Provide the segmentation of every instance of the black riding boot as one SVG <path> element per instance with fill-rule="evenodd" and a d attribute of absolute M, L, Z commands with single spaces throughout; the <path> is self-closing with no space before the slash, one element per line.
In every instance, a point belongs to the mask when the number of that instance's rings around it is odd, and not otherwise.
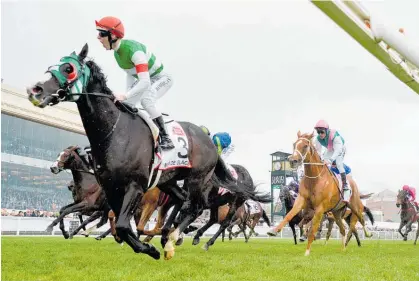
<path fill-rule="evenodd" d="M 153 119 L 154 122 L 157 126 L 159 130 L 160 142 L 160 147 L 164 150 L 169 150 L 174 148 L 174 145 L 172 141 L 167 133 L 164 121 L 162 116 L 156 117 L 158 118 Z"/>
<path fill-rule="evenodd" d="M 346 173 L 342 173 L 340 174 L 341 176 L 343 188 L 343 201 L 348 202 L 349 202 L 350 198 L 350 190 L 348 184 L 347 185 Z"/>

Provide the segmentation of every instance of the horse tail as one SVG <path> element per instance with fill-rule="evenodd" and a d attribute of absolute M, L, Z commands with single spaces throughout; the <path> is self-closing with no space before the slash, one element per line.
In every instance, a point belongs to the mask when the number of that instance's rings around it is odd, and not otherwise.
<path fill-rule="evenodd" d="M 365 195 L 361 194 L 360 195 L 360 199 L 367 199 L 373 195 L 375 193 L 370 193 Z"/>
<path fill-rule="evenodd" d="M 269 218 L 266 213 L 264 209 L 262 213 L 263 219 L 267 224 L 269 227 L 271 226 Z"/>
<path fill-rule="evenodd" d="M 373 226 L 374 224 L 374 218 L 371 212 L 371 211 L 368 207 L 364 206 L 364 212 L 366 213 L 372 224 Z"/>
<path fill-rule="evenodd" d="M 213 174 L 210 180 L 214 186 L 221 186 L 226 188 L 233 193 L 245 200 L 250 199 L 258 202 L 265 203 L 269 203 L 273 201 L 269 193 L 261 195 L 256 193 L 254 184 L 250 185 L 245 183 L 241 180 L 236 180 L 232 175 L 222 159 L 219 157 Z"/>

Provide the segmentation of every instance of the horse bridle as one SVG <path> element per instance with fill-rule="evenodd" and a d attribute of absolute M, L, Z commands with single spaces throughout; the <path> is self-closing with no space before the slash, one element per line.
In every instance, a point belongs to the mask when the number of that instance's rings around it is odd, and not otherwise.
<path fill-rule="evenodd" d="M 297 142 L 295 146 L 294 152 L 297 152 L 301 158 L 302 160 L 302 164 L 305 165 L 317 165 L 317 166 L 321 165 L 323 166 L 322 169 L 318 175 L 314 177 L 308 176 L 306 174 L 304 168 L 304 176 L 312 179 L 319 178 L 323 172 L 324 168 L 327 165 L 324 163 L 307 163 L 303 161 L 306 159 L 306 158 L 309 151 L 311 152 L 313 149 L 311 142 L 309 139 L 301 137 L 300 136 L 297 140 L 298 143 L 299 140 L 303 140 L 308 142 L 308 144 L 309 150 L 308 148 L 306 152 L 303 156 L 302 154 L 297 148 Z"/>
<path fill-rule="evenodd" d="M 75 151 L 81 148 L 77 147 L 76 145 L 74 148 L 70 149 L 64 149 L 64 155 L 68 156 L 72 156 L 77 159 L 88 165 L 90 163 L 86 163 L 86 159 L 84 159 Z M 86 173 L 93 175 L 94 175 L 94 172 L 90 170 L 84 169 L 75 169 L 75 171 Z M 58 160 L 57 158 L 57 163 L 61 163 L 64 168 L 66 161 L 61 160 L 61 158 L 60 156 Z M 61 168 L 57 165 L 60 170 L 66 170 L 62 168 Z M 69 158 L 67 158 L 67 162 L 68 161 Z"/>

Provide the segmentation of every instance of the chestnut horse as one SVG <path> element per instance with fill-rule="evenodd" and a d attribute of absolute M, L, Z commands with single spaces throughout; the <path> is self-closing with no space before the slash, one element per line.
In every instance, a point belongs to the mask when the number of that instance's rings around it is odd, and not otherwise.
<path fill-rule="evenodd" d="M 342 222 L 342 218 L 347 206 L 362 224 L 366 237 L 372 237 L 365 227 L 365 222 L 359 207 L 361 205 L 359 193 L 356 185 L 352 186 L 352 194 L 349 202 L 346 203 L 341 200 L 341 193 L 338 180 L 333 173 L 321 159 L 312 143 L 314 132 L 310 134 L 301 134 L 299 130 L 297 134 L 298 138 L 294 145 L 294 149 L 293 154 L 288 157 L 292 168 L 294 168 L 301 164 L 305 165 L 305 173 L 300 183 L 300 187 L 298 196 L 292 209 L 285 217 L 283 221 L 276 227 L 266 234 L 274 237 L 297 213 L 303 209 L 310 208 L 315 211 L 308 239 L 305 255 L 309 256 L 312 243 L 314 239 L 314 235 L 317 231 L 324 213 L 332 212 L 342 236 L 342 249 L 346 250 L 346 237 L 345 228 Z M 355 227 L 356 219 L 351 219 L 350 228 L 352 232 L 356 231 Z"/>

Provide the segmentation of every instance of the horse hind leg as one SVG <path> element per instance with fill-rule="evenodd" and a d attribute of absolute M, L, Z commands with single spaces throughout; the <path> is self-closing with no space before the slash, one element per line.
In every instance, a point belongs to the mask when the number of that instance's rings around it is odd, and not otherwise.
<path fill-rule="evenodd" d="M 334 213 L 333 214 L 335 218 L 335 221 L 339 228 L 342 239 L 342 250 L 345 251 L 346 249 L 346 233 L 345 228 L 342 221 L 342 210 L 340 210 Z"/>
<path fill-rule="evenodd" d="M 331 235 L 331 233 L 333 228 L 334 220 L 330 218 L 328 218 L 328 230 L 326 236 L 325 242 L 324 245 L 327 245 L 329 239 Z"/>
<path fill-rule="evenodd" d="M 372 237 L 372 233 L 370 233 L 367 229 L 365 225 L 365 221 L 362 212 L 357 208 L 355 208 L 355 206 L 354 201 L 353 203 L 351 199 L 351 202 L 346 204 L 348 205 L 348 206 L 352 212 L 357 218 L 361 224 L 363 228 L 364 233 L 367 238 L 371 238 Z"/>

